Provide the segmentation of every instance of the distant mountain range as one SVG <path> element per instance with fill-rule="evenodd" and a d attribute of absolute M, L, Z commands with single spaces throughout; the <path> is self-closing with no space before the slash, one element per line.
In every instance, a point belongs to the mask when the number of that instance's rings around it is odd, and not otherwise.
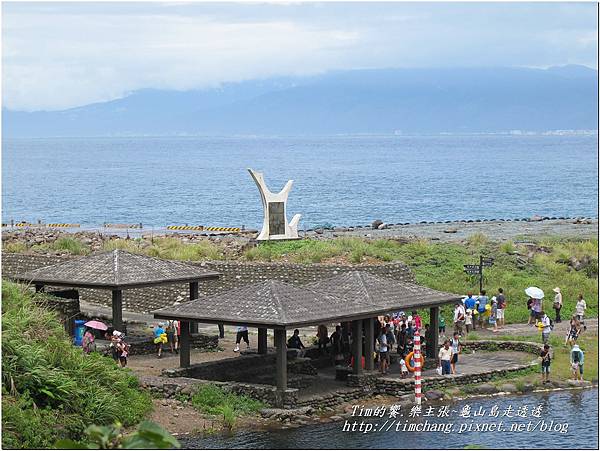
<path fill-rule="evenodd" d="M 499 132 L 513 130 L 543 131 L 561 129 L 596 129 L 598 121 L 598 71 L 586 67 L 573 65 L 545 69 L 511 68 L 389 69 L 337 71 L 311 77 L 287 77 L 225 84 L 217 88 L 186 91 L 175 91 L 147 89 L 136 91 L 121 99 L 59 111 L 22 112 L 3 109 L 3 134 L 8 137 L 113 136 L 146 135 L 309 135 L 375 133 L 460 133 Z"/>

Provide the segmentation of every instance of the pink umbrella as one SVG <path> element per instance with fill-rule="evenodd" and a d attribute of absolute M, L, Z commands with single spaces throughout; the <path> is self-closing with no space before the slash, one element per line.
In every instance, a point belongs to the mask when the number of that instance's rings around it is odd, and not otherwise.
<path fill-rule="evenodd" d="M 104 331 L 108 329 L 108 326 L 100 321 L 93 320 L 85 323 L 84 325 L 93 329 L 101 330 Z"/>

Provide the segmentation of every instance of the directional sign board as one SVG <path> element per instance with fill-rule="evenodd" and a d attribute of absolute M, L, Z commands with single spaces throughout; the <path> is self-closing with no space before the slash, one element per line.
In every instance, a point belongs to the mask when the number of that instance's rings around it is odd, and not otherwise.
<path fill-rule="evenodd" d="M 483 266 L 487 266 L 488 267 L 493 265 L 494 263 L 494 258 L 488 257 L 486 258 L 482 258 L 482 260 L 481 261 Z"/>
<path fill-rule="evenodd" d="M 464 265 L 464 271 L 468 274 L 474 275 L 475 274 L 479 274 L 480 270 L 479 265 Z"/>

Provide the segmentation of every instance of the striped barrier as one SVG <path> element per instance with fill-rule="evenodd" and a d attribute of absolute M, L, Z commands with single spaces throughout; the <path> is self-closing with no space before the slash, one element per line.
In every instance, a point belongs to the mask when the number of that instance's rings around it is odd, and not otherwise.
<path fill-rule="evenodd" d="M 143 228 L 142 223 L 132 224 L 111 223 L 104 223 L 103 227 L 105 228 L 126 229 L 141 229 Z"/>
<path fill-rule="evenodd" d="M 417 406 L 421 405 L 422 398 L 421 387 L 421 353 L 420 334 L 419 329 L 416 329 L 414 336 L 414 365 L 415 369 L 414 374 L 415 383 L 414 381 L 415 398 L 415 402 Z"/>
<path fill-rule="evenodd" d="M 14 224 L 14 227 L 31 227 L 35 226 L 35 224 L 23 222 L 19 222 Z"/>
<path fill-rule="evenodd" d="M 234 227 L 205 227 L 204 230 L 209 231 L 213 231 L 232 232 L 240 232 L 241 230 L 240 228 Z"/>
<path fill-rule="evenodd" d="M 80 224 L 59 223 L 51 223 L 49 224 L 45 224 L 46 227 L 55 228 L 79 228 Z"/>
<path fill-rule="evenodd" d="M 200 231 L 204 230 L 204 226 L 190 226 L 186 225 L 180 226 L 170 225 L 172 226 L 167 226 L 167 229 L 170 230 L 196 230 Z"/>

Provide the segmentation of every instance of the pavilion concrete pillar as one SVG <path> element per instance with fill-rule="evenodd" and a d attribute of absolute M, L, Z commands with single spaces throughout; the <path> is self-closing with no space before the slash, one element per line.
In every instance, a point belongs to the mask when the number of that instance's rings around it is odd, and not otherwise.
<path fill-rule="evenodd" d="M 274 331 L 276 351 L 276 383 L 278 395 L 277 397 L 279 406 L 283 406 L 285 393 L 287 386 L 287 358 L 286 335 L 285 329 L 275 329 Z"/>
<path fill-rule="evenodd" d="M 261 354 L 267 354 L 268 343 L 267 330 L 266 328 L 258 328 L 258 353 Z"/>
<path fill-rule="evenodd" d="M 361 366 L 362 358 L 362 320 L 356 320 L 352 322 L 352 334 L 353 346 L 352 348 L 354 360 L 353 371 L 354 374 L 358 374 L 362 373 L 362 364 Z"/>
<path fill-rule="evenodd" d="M 190 295 L 190 301 L 198 299 L 199 295 L 199 284 L 196 280 L 196 282 L 191 282 L 189 283 Z M 198 333 L 198 323 L 196 322 L 190 322 L 190 333 L 194 333 L 194 334 Z"/>
<path fill-rule="evenodd" d="M 114 289 L 116 290 L 112 290 L 112 321 L 114 329 L 121 331 L 123 326 L 122 311 L 122 290 Z"/>
<path fill-rule="evenodd" d="M 368 318 L 364 320 L 365 330 L 365 370 L 374 370 L 374 357 L 375 345 L 374 318 Z"/>
<path fill-rule="evenodd" d="M 186 321 L 180 321 L 180 338 L 179 347 L 180 367 L 184 368 L 189 367 L 191 363 L 190 348 L 190 322 Z"/>
<path fill-rule="evenodd" d="M 437 354 L 439 346 L 439 307 L 430 307 L 430 320 L 429 335 L 426 339 L 427 358 L 437 358 Z"/>

